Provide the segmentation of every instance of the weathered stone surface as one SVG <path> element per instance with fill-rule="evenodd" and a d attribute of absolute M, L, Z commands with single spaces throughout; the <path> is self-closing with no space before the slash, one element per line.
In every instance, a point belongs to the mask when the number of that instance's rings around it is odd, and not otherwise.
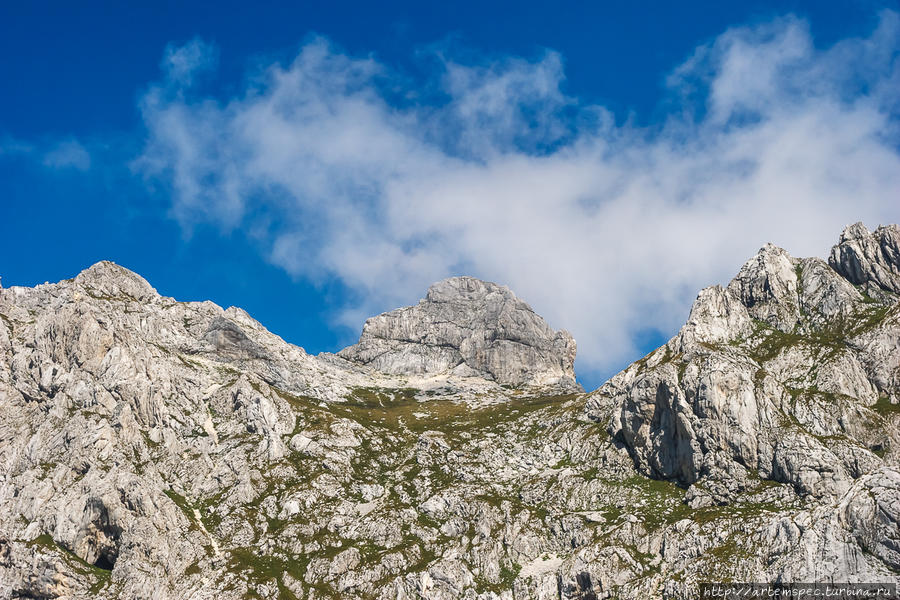
<path fill-rule="evenodd" d="M 799 319 L 798 276 L 794 260 L 782 249 L 767 243 L 755 257 L 746 262 L 728 287 L 741 301 L 751 316 L 782 331 L 792 331 Z"/>
<path fill-rule="evenodd" d="M 865 550 L 881 559 L 887 566 L 895 571 L 900 571 L 900 472 L 895 468 L 883 467 L 863 477 L 853 491 L 842 500 L 838 513 L 847 523 L 854 538 Z"/>
<path fill-rule="evenodd" d="M 679 352 L 684 352 L 701 344 L 722 344 L 739 337 L 749 335 L 752 330 L 752 321 L 749 313 L 734 289 L 724 289 L 719 286 L 712 286 L 701 291 L 694 303 L 687 321 L 679 333 L 677 344 Z"/>
<path fill-rule="evenodd" d="M 640 469 L 652 476 L 677 479 L 687 485 L 702 480 L 722 494 L 716 500 L 726 501 L 745 487 L 747 474 L 793 483 L 801 494 L 839 495 L 848 489 L 853 478 L 879 464 L 869 449 L 890 446 L 897 437 L 896 427 L 872 427 L 880 417 L 870 409 L 882 397 L 889 401 L 897 396 L 896 376 L 889 375 L 899 357 L 895 309 L 865 299 L 853 285 L 819 259 L 794 259 L 781 249 L 766 244 L 725 289 L 714 287 L 700 292 L 685 326 L 668 344 L 620 374 L 598 391 L 610 397 L 616 409 L 609 430 L 626 444 Z M 823 437 L 846 439 L 850 446 L 823 442 Z"/>
<path fill-rule="evenodd" d="M 871 233 L 861 222 L 847 227 L 841 235 L 839 244 L 834 247 L 829 258 L 829 264 L 852 284 L 863 286 L 868 290 L 872 290 L 874 286 L 890 292 L 900 293 L 900 228 L 896 225 L 881 226 Z"/>
<path fill-rule="evenodd" d="M 567 331 L 554 331 L 525 303 L 517 298 L 507 287 L 469 277 L 455 277 L 437 283 L 429 288 L 426 298 L 414 306 L 398 309 L 366 320 L 359 343 L 337 353 L 343 358 L 362 363 L 389 374 L 449 374 L 487 378 L 507 385 L 556 385 L 576 389 L 574 370 L 575 341 Z"/>
<path fill-rule="evenodd" d="M 820 259 L 796 259 L 772 245 L 763 248 L 728 286 L 702 290 L 683 329 L 671 340 L 588 395 L 573 387 L 574 341 L 551 328 L 505 288 L 465 277 L 435 284 L 421 304 L 370 319 L 359 344 L 337 355 L 312 356 L 274 336 L 242 310 L 160 297 L 144 279 L 111 263 L 100 263 L 68 281 L 29 288 L 0 288 L 0 597 L 135 599 L 153 598 L 353 598 L 457 600 L 695 597 L 698 581 L 897 581 L 900 567 L 900 304 L 885 279 L 889 255 L 882 247 L 880 229 L 853 248 L 875 274 L 858 286 Z"/>
<path fill-rule="evenodd" d="M 90 295 L 100 298 L 128 298 L 139 301 L 152 299 L 159 295 L 144 278 L 110 261 L 101 261 L 80 273 L 75 279 L 75 283 Z"/>

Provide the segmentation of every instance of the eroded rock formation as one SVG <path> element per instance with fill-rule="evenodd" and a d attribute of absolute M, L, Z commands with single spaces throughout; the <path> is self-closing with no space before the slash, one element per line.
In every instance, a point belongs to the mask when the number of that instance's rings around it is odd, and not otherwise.
<path fill-rule="evenodd" d="M 574 340 L 554 330 L 505 287 L 466 277 L 436 283 L 421 303 L 369 319 L 358 344 L 334 355 L 313 356 L 271 334 L 242 310 L 166 299 L 136 274 L 105 261 L 58 285 L 0 288 L 0 598 L 345 598 L 477 600 L 693 597 L 698 581 L 898 581 L 900 534 L 900 298 L 897 226 L 868 231 L 858 224 L 846 230 L 828 259 L 798 259 L 769 244 L 741 268 L 731 284 L 701 290 L 684 327 L 670 341 L 587 395 L 573 381 Z"/>
<path fill-rule="evenodd" d="M 479 377 L 514 386 L 537 385 L 558 385 L 565 388 L 578 389 L 574 375 L 575 341 L 568 332 L 554 330 L 524 302 L 518 299 L 507 287 L 469 277 L 455 277 L 437 283 L 429 288 L 426 298 L 414 306 L 399 309 L 367 319 L 358 343 L 341 351 L 339 356 L 368 365 L 388 374 L 451 374 L 469 377 Z"/>

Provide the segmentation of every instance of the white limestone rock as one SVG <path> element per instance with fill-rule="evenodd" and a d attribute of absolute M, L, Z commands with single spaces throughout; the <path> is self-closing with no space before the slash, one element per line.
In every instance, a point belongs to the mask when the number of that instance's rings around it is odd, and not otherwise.
<path fill-rule="evenodd" d="M 767 243 L 757 255 L 745 263 L 737 275 L 727 287 L 739 299 L 753 318 L 763 321 L 782 331 L 791 331 L 796 325 L 800 316 L 798 292 L 799 284 L 795 261 L 782 249 Z"/>
<path fill-rule="evenodd" d="M 733 502 L 756 476 L 792 484 L 801 495 L 836 497 L 846 493 L 853 480 L 881 465 L 876 453 L 899 445 L 896 420 L 885 421 L 872 409 L 881 399 L 896 399 L 900 356 L 900 329 L 896 307 L 872 302 L 821 259 L 795 259 L 770 243 L 744 265 L 728 287 L 709 287 L 698 295 L 685 326 L 671 341 L 615 377 L 593 394 L 586 407 L 590 418 L 609 421 L 609 432 L 627 447 L 638 469 L 651 476 L 704 486 L 706 496 L 695 491 L 690 500 L 699 506 L 705 496 L 717 502 Z M 833 255 L 851 239 L 861 239 L 862 232 L 845 232 Z M 877 239 L 888 239 L 891 228 L 881 228 Z M 865 251 L 880 260 L 891 253 L 876 254 L 870 249 Z"/>
<path fill-rule="evenodd" d="M 714 286 L 701 291 L 694 303 L 687 321 L 679 333 L 676 344 L 679 352 L 686 352 L 700 344 L 722 344 L 750 334 L 752 330 L 752 321 L 750 315 L 733 288 L 724 289 L 720 286 Z"/>
<path fill-rule="evenodd" d="M 553 331 L 508 289 L 464 277 L 436 284 L 419 305 L 371 319 L 360 343 L 339 355 L 312 356 L 272 334 L 243 311 L 206 302 L 184 303 L 160 296 L 142 278 L 110 263 L 99 263 L 72 280 L 29 288 L 0 288 L 0 598 L 136 599 L 149 597 L 202 600 L 268 597 L 457 600 L 696 597 L 698 581 L 898 581 L 900 524 L 900 307 L 890 286 L 890 234 L 881 231 L 840 243 L 868 261 L 866 283 L 856 284 L 820 259 L 796 259 L 768 245 L 726 286 L 703 289 L 678 335 L 589 394 L 572 393 L 574 344 L 566 333 Z"/>
<path fill-rule="evenodd" d="M 847 227 L 841 235 L 839 244 L 834 247 L 829 258 L 829 264 L 851 283 L 873 291 L 879 289 L 896 294 L 900 292 L 900 227 L 896 225 L 883 226 L 870 233 L 864 224 L 860 222 Z"/>
<path fill-rule="evenodd" d="M 525 303 L 517 298 L 507 287 L 469 277 L 454 277 L 431 285 L 425 298 L 414 306 L 399 309 L 368 319 L 358 343 L 340 351 L 338 355 L 349 360 L 368 365 L 381 372 L 398 375 L 419 374 L 450 375 L 487 378 L 506 385 L 558 386 L 578 390 L 573 369 L 576 350 L 575 341 L 567 331 L 555 331 Z"/>

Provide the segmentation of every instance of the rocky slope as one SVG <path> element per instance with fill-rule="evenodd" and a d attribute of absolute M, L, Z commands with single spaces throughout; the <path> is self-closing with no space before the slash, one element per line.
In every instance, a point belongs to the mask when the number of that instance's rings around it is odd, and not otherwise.
<path fill-rule="evenodd" d="M 369 319 L 358 344 L 334 355 L 311 356 L 270 333 L 240 309 L 162 298 L 142 277 L 107 262 L 58 284 L 0 289 L 0 598 L 343 598 L 514 599 L 690 597 L 698 581 L 900 581 L 900 303 L 900 228 L 847 228 L 828 260 L 793 258 L 779 248 L 765 245 L 728 286 L 702 290 L 684 327 L 673 339 L 587 395 L 573 383 L 574 340 L 554 330 L 503 286 L 459 277 L 435 284 L 420 304 Z"/>

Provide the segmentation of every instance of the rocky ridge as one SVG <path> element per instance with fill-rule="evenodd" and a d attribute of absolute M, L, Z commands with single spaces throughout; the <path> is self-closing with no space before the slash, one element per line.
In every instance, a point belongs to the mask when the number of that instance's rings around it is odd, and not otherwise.
<path fill-rule="evenodd" d="M 859 223 L 846 229 L 828 259 L 797 259 L 769 244 L 743 266 L 731 284 L 701 291 L 683 328 L 673 339 L 587 395 L 574 386 L 574 340 L 553 330 L 507 288 L 465 277 L 437 283 L 420 304 L 369 319 L 358 344 L 333 355 L 312 356 L 272 334 L 240 309 L 163 298 L 140 276 L 105 261 L 61 283 L 0 291 L 0 598 L 343 598 L 514 599 L 692 597 L 698 581 L 899 581 L 900 566 L 900 473 L 898 439 L 900 412 L 900 228 L 884 226 L 871 233 Z"/>

